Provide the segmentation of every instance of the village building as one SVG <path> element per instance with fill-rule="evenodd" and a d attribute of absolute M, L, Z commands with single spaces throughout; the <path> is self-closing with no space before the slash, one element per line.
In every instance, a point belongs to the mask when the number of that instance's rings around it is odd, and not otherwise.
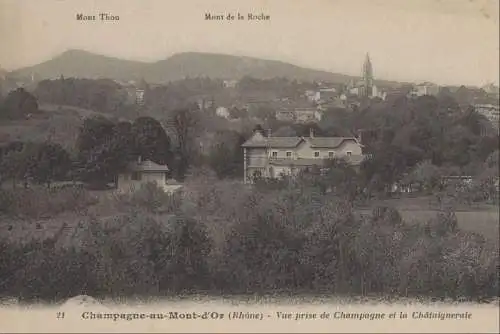
<path fill-rule="evenodd" d="M 144 185 L 149 183 L 153 183 L 168 193 L 172 193 L 180 189 L 183 186 L 169 177 L 170 169 L 165 165 L 161 165 L 149 160 L 143 160 L 139 159 L 128 164 L 126 170 L 118 175 L 117 186 L 117 190 L 120 192 L 132 192 L 139 189 Z"/>
<path fill-rule="evenodd" d="M 474 107 L 475 111 L 476 111 L 487 118 L 496 129 L 498 130 L 499 126 L 500 116 L 500 108 L 498 105 L 488 104 L 475 104 Z"/>
<path fill-rule="evenodd" d="M 430 82 L 424 82 L 413 86 L 412 89 L 409 94 L 412 96 L 416 97 L 428 95 L 434 96 L 438 95 L 440 91 L 440 87 L 437 85 Z"/>
<path fill-rule="evenodd" d="M 238 82 L 238 80 L 224 80 L 223 83 L 224 88 L 235 88 L 237 86 Z"/>
<path fill-rule="evenodd" d="M 276 119 L 282 121 L 286 121 L 298 123 L 306 123 L 317 122 L 321 120 L 323 115 L 322 110 L 315 107 L 307 107 L 303 108 L 284 108 L 277 110 L 275 115 Z"/>
<path fill-rule="evenodd" d="M 220 107 L 217 107 L 215 112 L 217 116 L 227 119 L 229 119 L 231 115 L 228 109 L 228 108 L 222 106 L 218 106 Z"/>
<path fill-rule="evenodd" d="M 311 129 L 310 137 L 279 137 L 265 136 L 259 131 L 255 131 L 251 138 L 246 141 L 242 146 L 244 151 L 244 183 L 252 182 L 255 177 L 272 178 L 277 178 L 287 175 L 293 176 L 305 169 L 315 166 L 321 167 L 325 165 L 327 161 L 337 158 L 345 159 L 349 163 L 354 166 L 359 166 L 364 158 L 361 144 L 356 137 L 315 137 Z"/>

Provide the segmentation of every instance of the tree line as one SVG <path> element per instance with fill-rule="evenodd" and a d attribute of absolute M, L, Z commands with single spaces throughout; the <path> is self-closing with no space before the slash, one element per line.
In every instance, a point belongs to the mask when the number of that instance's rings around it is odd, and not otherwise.
<path fill-rule="evenodd" d="M 99 186 L 115 181 L 117 175 L 125 169 L 128 163 L 135 160 L 139 157 L 169 166 L 173 178 L 183 180 L 190 166 L 205 164 L 215 170 L 220 177 L 236 176 L 242 173 L 242 154 L 239 146 L 243 141 L 242 136 L 234 131 L 218 131 L 210 148 L 209 155 L 204 158 L 199 151 L 198 131 L 201 126 L 200 111 L 195 107 L 172 110 L 163 120 L 163 124 L 155 118 L 147 116 L 138 117 L 133 121 L 115 121 L 103 116 L 90 117 L 84 120 L 77 138 L 74 151 L 68 152 L 60 144 L 47 140 L 43 142 L 10 142 L 0 146 L 0 181 L 11 180 L 16 184 L 22 181 L 26 186 L 31 182 L 49 185 L 55 181 L 78 180 Z M 19 119 L 38 111 L 37 99 L 22 88 L 10 93 L 2 105 L 9 112 L 2 114 L 10 119 Z"/>
<path fill-rule="evenodd" d="M 366 154 L 371 157 L 362 164 L 359 179 L 363 181 L 362 187 L 374 192 L 383 192 L 388 185 L 409 180 L 414 175 L 432 174 L 437 170 L 442 175 L 462 175 L 480 177 L 485 163 L 498 149 L 498 132 L 493 129 L 490 122 L 471 107 L 461 108 L 452 95 L 445 91 L 436 96 L 424 96 L 416 98 L 401 97 L 385 101 L 373 101 L 356 110 L 331 109 L 325 112 L 325 116 L 319 123 L 307 124 L 292 124 L 269 118 L 261 123 L 263 128 L 271 129 L 273 136 L 308 136 L 311 128 L 317 136 L 360 136 Z M 245 130 L 234 131 L 215 127 L 209 124 L 225 121 L 206 111 L 202 113 L 194 103 L 178 109 L 170 109 L 153 101 L 151 105 L 161 111 L 154 113 L 162 116 L 155 118 L 142 115 L 131 122 L 115 122 L 102 118 L 89 119 L 84 122 L 77 144 L 76 152 L 68 153 L 72 161 L 72 173 L 88 180 L 93 179 L 103 182 L 112 179 L 123 167 L 126 161 L 141 155 L 172 167 L 175 177 L 181 179 L 186 175 L 190 166 L 206 165 L 215 171 L 220 178 L 231 177 L 241 177 L 243 166 L 241 144 L 251 134 Z M 5 118 L 23 118 L 38 111 L 37 99 L 21 88 L 10 93 L 3 101 L 0 115 Z M 217 89 L 222 83 L 206 79 L 186 79 L 185 83 L 192 90 Z M 46 143 L 40 154 L 35 152 L 33 143 L 23 154 L 32 157 L 28 160 L 44 159 L 48 152 L 62 152 L 55 143 Z M 69 85 L 71 79 L 61 79 L 51 83 Z M 15 179 L 27 173 L 21 168 L 16 171 Z M 202 153 L 201 145 L 209 146 L 209 152 Z M 244 86 L 248 84 L 253 81 L 247 78 L 240 83 Z M 172 88 L 182 83 L 171 83 L 167 88 Z M 282 82 L 277 79 L 268 82 L 275 84 Z M 63 156 L 53 161 L 67 161 Z M 14 156 L 6 160 L 13 161 L 20 158 Z M 178 105 L 186 105 L 183 97 Z M 33 167 L 25 167 L 33 175 Z M 37 180 L 44 180 L 48 177 L 36 177 Z M 58 171 L 49 175 L 61 175 Z M 7 146 L 5 152 L 12 150 Z"/>
<path fill-rule="evenodd" d="M 270 128 L 274 136 L 309 136 L 309 129 L 313 129 L 316 136 L 355 136 L 361 139 L 364 151 L 370 158 L 362 163 L 360 177 L 365 180 L 365 186 L 375 191 L 382 191 L 389 185 L 403 180 L 423 166 L 431 165 L 443 175 L 479 176 L 484 170 L 483 165 L 498 151 L 499 143 L 498 133 L 489 120 L 474 110 L 472 106 L 462 109 L 451 95 L 442 93 L 436 97 L 426 96 L 415 98 L 400 97 L 394 100 L 373 102 L 359 110 L 349 111 L 339 108 L 328 110 L 320 122 L 311 124 L 292 124 L 275 120 L 265 123 L 264 128 Z"/>

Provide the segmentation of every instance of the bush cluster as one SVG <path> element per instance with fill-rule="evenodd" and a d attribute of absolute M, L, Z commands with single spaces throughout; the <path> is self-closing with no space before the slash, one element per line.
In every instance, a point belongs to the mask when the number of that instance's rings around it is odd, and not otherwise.
<path fill-rule="evenodd" d="M 94 196 L 84 189 L 76 187 L 54 188 L 42 187 L 21 188 L 11 189 L 0 189 L 0 213 L 12 216 L 17 216 L 31 218 L 49 218 L 61 213 L 68 211 L 73 211 L 77 212 L 97 203 L 98 199 Z"/>
<path fill-rule="evenodd" d="M 146 204 L 155 202 L 164 196 L 149 188 L 128 200 L 138 204 L 112 217 L 90 217 L 79 242 L 68 247 L 56 242 L 56 238 L 20 244 L 5 242 L 0 245 L 0 294 L 18 296 L 26 300 L 34 299 L 56 300 L 79 294 L 98 296 L 162 295 L 184 293 L 204 293 L 227 294 L 308 293 L 420 297 L 486 299 L 498 296 L 498 251 L 488 245 L 482 236 L 458 229 L 454 212 L 443 211 L 425 224 L 407 224 L 396 209 L 379 207 L 366 217 L 357 215 L 348 201 L 296 186 L 262 192 L 227 181 L 212 185 L 206 184 L 183 196 L 170 212 L 153 212 Z M 51 196 L 54 201 L 59 197 Z"/>

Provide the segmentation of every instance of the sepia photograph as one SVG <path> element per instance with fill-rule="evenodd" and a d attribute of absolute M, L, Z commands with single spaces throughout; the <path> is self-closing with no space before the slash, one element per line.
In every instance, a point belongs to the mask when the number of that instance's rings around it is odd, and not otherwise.
<path fill-rule="evenodd" d="M 181 0 L 0 0 L 0 283 L 0 332 L 349 332 L 478 332 L 499 333 L 499 100 L 499 2 L 495 0 Z"/>

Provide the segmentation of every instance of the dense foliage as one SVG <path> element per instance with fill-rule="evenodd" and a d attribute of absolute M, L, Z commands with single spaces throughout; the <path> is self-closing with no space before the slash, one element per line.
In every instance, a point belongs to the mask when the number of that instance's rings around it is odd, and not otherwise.
<path fill-rule="evenodd" d="M 199 78 L 146 90 L 145 113 L 131 122 L 100 117 L 85 118 L 73 153 L 52 142 L 11 142 L 0 148 L 0 181 L 13 180 L 13 187 L 0 189 L 0 224 L 9 224 L 8 231 L 14 230 L 16 219 L 39 226 L 42 219 L 56 219 L 63 213 L 66 224 L 46 238 L 11 242 L 7 237 L 0 242 L 0 294 L 14 294 L 24 299 L 59 299 L 77 294 L 104 295 L 157 295 L 182 292 L 264 293 L 282 291 L 328 292 L 334 294 L 446 297 L 480 299 L 498 296 L 498 252 L 480 235 L 459 230 L 454 212 L 442 204 L 436 217 L 419 224 L 407 223 L 395 209 L 378 207 L 368 216 L 359 215 L 354 206 L 361 200 L 388 193 L 393 183 L 403 183 L 445 199 L 455 198 L 468 203 L 498 200 L 498 133 L 492 132 L 487 121 L 471 109 L 463 108 L 449 95 L 411 99 L 405 97 L 367 103 L 354 110 L 329 109 L 320 124 L 292 124 L 276 121 L 268 107 L 242 112 L 235 107 L 231 115 L 260 118 L 263 124 L 256 129 L 268 130 L 281 136 L 308 136 L 312 127 L 316 136 L 350 136 L 360 134 L 368 157 L 358 172 L 342 160 L 333 160 L 324 171 L 313 168 L 294 179 L 258 180 L 251 189 L 230 178 L 241 180 L 243 158 L 240 144 L 251 134 L 252 122 L 236 129 L 228 127 L 232 122 L 215 117 L 209 107 L 196 107 L 196 98 L 212 100 L 202 92 L 220 94 L 222 82 Z M 170 196 L 149 184 L 132 195 L 99 198 L 80 188 L 53 188 L 52 183 L 64 180 L 107 183 L 139 156 L 169 165 L 176 179 L 186 179 L 183 195 Z M 123 91 L 112 81 L 62 79 L 40 83 L 36 94 L 41 101 L 113 112 L 121 108 Z M 246 92 L 292 96 L 306 88 L 297 82 L 278 79 L 264 81 L 245 78 L 234 89 L 236 97 Z M 8 94 L 2 104 L 1 117 L 8 120 L 21 119 L 37 111 L 37 100 L 23 89 Z M 443 176 L 473 176 L 471 184 L 443 184 Z M 27 187 L 39 183 L 47 187 Z"/>
<path fill-rule="evenodd" d="M 17 295 L 26 300 L 35 298 L 58 299 L 78 294 L 100 295 L 158 295 L 183 292 L 198 293 L 262 293 L 294 291 L 340 294 L 452 298 L 470 298 L 478 300 L 498 296 L 498 251 L 480 235 L 460 230 L 453 212 L 443 210 L 424 224 L 409 224 L 392 208 L 378 207 L 368 216 L 359 216 L 345 198 L 322 195 L 317 188 L 291 182 L 285 189 L 263 192 L 227 181 L 221 181 L 216 184 L 202 183 L 181 198 L 167 200 L 164 194 L 149 186 L 127 199 L 120 197 L 113 199 L 118 209 L 113 216 L 100 215 L 89 210 L 96 202 L 83 202 L 85 190 L 80 190 L 79 203 L 88 209 L 80 208 L 79 224 L 65 223 L 60 230 L 45 238 L 16 242 L 2 241 L 0 257 L 0 293 Z M 66 210 L 73 210 L 77 205 L 67 193 L 45 197 L 48 202 L 67 200 Z M 7 205 L 1 211 L 10 215 L 14 209 Z M 163 209 L 153 203 L 171 203 Z M 33 209 L 25 206 L 14 208 L 19 211 Z M 2 192 L 4 198 L 15 194 Z"/>

